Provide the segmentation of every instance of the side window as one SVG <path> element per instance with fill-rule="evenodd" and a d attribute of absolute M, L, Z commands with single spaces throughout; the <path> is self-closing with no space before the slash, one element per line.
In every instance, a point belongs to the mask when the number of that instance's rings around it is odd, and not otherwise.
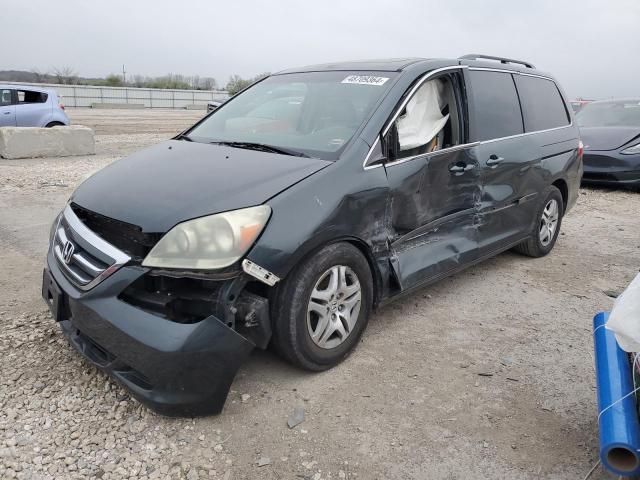
<path fill-rule="evenodd" d="M 550 129 L 569 125 L 570 121 L 564 102 L 555 83 L 553 81 L 541 78 L 522 75 L 515 75 L 515 80 L 522 107 L 525 129 L 528 132 Z"/>
<path fill-rule="evenodd" d="M 395 149 L 395 158 L 399 159 L 431 152 L 456 145 L 460 143 L 460 134 L 458 112 L 455 91 L 450 77 L 442 76 L 425 82 L 414 94 L 408 102 L 394 124 L 397 138 Z"/>
<path fill-rule="evenodd" d="M 518 97 L 512 75 L 507 73 L 489 71 L 471 70 L 469 74 L 472 93 L 470 108 L 471 123 L 470 128 L 472 141 L 481 141 L 511 136 L 523 133 L 523 121 Z"/>
<path fill-rule="evenodd" d="M 41 92 L 32 91 L 26 90 L 17 90 L 18 98 L 18 104 L 33 103 L 46 103 L 48 96 L 48 94 Z"/>
<path fill-rule="evenodd" d="M 4 106 L 11 105 L 12 101 L 12 99 L 11 90 L 7 89 L 0 89 L 0 106 Z"/>

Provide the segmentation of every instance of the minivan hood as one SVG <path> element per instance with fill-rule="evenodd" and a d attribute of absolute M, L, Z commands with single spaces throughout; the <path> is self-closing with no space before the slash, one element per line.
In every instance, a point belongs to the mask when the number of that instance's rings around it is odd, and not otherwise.
<path fill-rule="evenodd" d="M 594 150 L 614 150 L 621 147 L 636 137 L 640 135 L 640 127 L 581 127 L 580 130 L 581 139 L 583 143 L 585 151 Z"/>
<path fill-rule="evenodd" d="M 195 142 L 171 140 L 141 151 L 114 163 L 90 177 L 77 188 L 70 201 L 93 212 L 141 227 L 143 232 L 163 233 L 182 221 L 202 216 L 261 204 L 291 186 L 332 163 L 328 161 L 263 152 Z"/>

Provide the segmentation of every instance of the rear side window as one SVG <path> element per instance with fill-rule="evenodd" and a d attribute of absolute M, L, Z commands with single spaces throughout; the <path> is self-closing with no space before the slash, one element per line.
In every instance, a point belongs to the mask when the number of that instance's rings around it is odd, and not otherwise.
<path fill-rule="evenodd" d="M 553 81 L 541 78 L 522 75 L 515 75 L 515 80 L 522 107 L 525 129 L 527 132 L 531 132 L 550 129 L 569 125 L 570 121 L 565 104 L 556 85 Z"/>
<path fill-rule="evenodd" d="M 471 122 L 470 129 L 472 141 L 481 141 L 511 136 L 524 133 L 523 123 L 518 96 L 512 76 L 507 73 L 487 71 L 477 71 L 471 70 L 469 74 L 472 96 L 470 105 L 471 109 Z"/>
<path fill-rule="evenodd" d="M 48 96 L 46 93 L 26 90 L 25 90 L 17 90 L 18 98 L 18 104 L 27 103 L 46 103 Z"/>

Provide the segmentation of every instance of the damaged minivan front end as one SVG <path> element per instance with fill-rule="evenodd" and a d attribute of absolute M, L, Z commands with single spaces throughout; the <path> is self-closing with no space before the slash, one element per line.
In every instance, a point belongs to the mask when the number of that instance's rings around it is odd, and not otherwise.
<path fill-rule="evenodd" d="M 90 177 L 76 191 L 52 227 L 47 266 L 43 275 L 43 295 L 72 345 L 90 361 L 119 380 L 141 401 L 164 415 L 204 415 L 220 412 L 238 367 L 254 347 L 266 348 L 271 336 L 268 294 L 279 278 L 255 264 L 241 261 L 268 223 L 272 212 L 265 200 L 331 164 L 329 162 L 173 140 L 138 153 Z"/>
<path fill-rule="evenodd" d="M 244 270 L 229 269 L 216 273 L 146 267 L 137 261 L 131 247 L 131 256 L 106 242 L 95 233 L 114 227 L 113 221 L 89 212 L 74 204 L 69 204 L 54 225 L 46 269 L 43 274 L 43 294 L 69 342 L 91 362 L 117 379 L 140 401 L 162 414 L 195 416 L 216 413 L 222 409 L 231 383 L 238 368 L 254 347 L 265 348 L 271 336 L 268 300 L 265 293 L 268 284 L 256 278 L 255 267 Z M 135 245 L 143 249 L 142 236 Z"/>

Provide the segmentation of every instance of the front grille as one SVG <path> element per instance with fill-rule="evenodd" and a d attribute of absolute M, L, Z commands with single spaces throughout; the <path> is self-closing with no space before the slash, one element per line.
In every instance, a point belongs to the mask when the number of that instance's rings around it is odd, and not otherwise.
<path fill-rule="evenodd" d="M 89 290 L 113 273 L 131 258 L 95 234 L 82 223 L 69 206 L 67 206 L 57 225 L 52 245 L 54 255 L 64 275 L 74 284 L 83 290 Z"/>
<path fill-rule="evenodd" d="M 67 234 L 68 226 L 61 222 L 58 227 L 55 238 L 54 247 L 54 252 L 58 261 L 63 268 L 68 277 L 77 284 L 82 285 L 87 285 L 105 271 L 110 266 L 82 249 L 79 244 L 72 241 Z M 65 259 L 65 250 L 72 247 L 72 253 Z"/>
<path fill-rule="evenodd" d="M 144 259 L 153 247 L 159 240 L 162 234 L 152 233 L 143 233 L 141 228 L 135 225 L 111 218 L 83 208 L 75 204 L 71 204 L 71 208 L 80 220 L 92 231 L 102 238 L 134 259 L 140 261 Z"/>

